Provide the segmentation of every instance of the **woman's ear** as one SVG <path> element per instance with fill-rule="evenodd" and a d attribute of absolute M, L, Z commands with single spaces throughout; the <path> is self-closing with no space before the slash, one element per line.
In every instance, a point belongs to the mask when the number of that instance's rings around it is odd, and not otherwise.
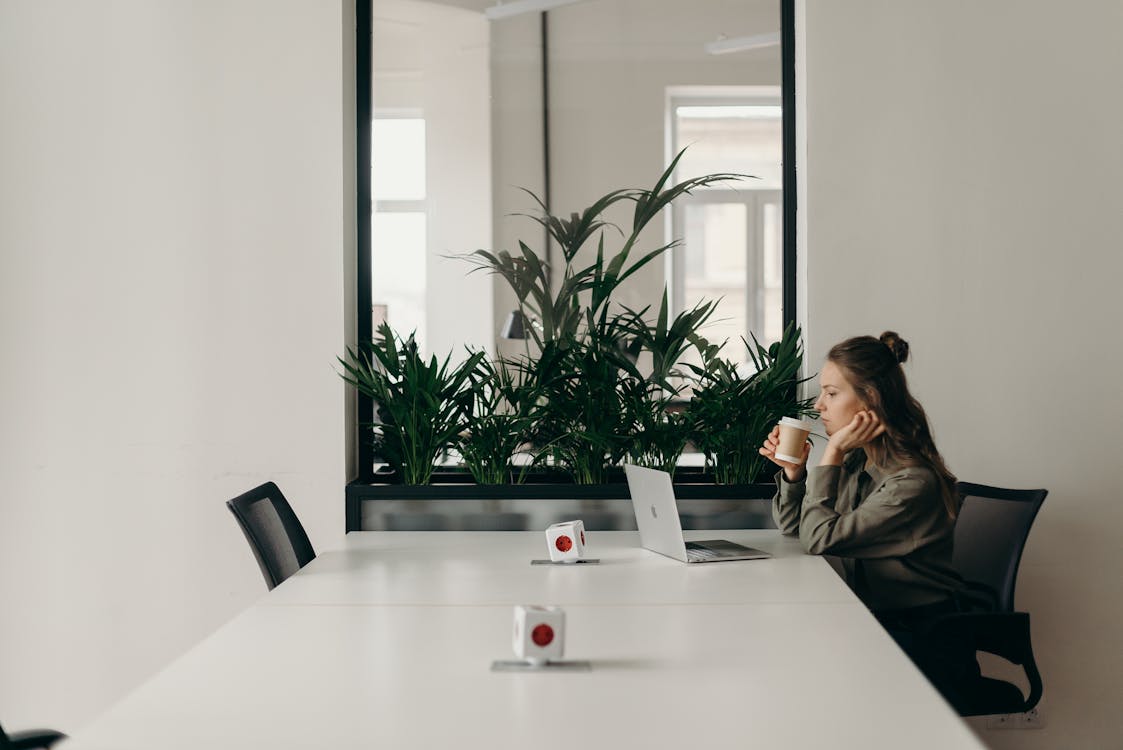
<path fill-rule="evenodd" d="M 885 419 L 883 411 L 877 403 L 875 399 L 870 399 L 860 398 L 861 407 L 863 410 L 872 412 L 880 421 L 884 422 Z"/>

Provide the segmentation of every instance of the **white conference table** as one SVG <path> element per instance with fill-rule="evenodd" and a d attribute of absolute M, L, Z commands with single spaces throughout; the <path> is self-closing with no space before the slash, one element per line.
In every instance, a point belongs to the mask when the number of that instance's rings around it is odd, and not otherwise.
<path fill-rule="evenodd" d="M 803 554 L 798 542 L 770 530 L 687 532 L 687 539 L 725 538 L 770 552 L 774 559 L 687 565 L 640 548 L 637 531 L 588 532 L 589 557 L 601 560 L 597 565 L 531 565 L 529 561 L 549 556 L 542 532 L 355 532 L 347 535 L 343 549 L 325 553 L 262 600 L 262 604 L 477 605 L 553 604 L 558 606 L 615 604 L 646 605 L 733 603 L 858 602 L 850 590 L 821 558 Z"/>
<path fill-rule="evenodd" d="M 343 549 L 327 552 L 172 664 L 62 746 L 69 750 L 113 748 L 567 748 L 668 748 L 701 741 L 723 747 L 909 749 L 983 748 L 980 742 L 921 676 L 823 559 L 800 554 L 798 544 L 771 531 L 688 533 L 690 538 L 723 537 L 769 550 L 775 559 L 688 566 L 639 549 L 637 532 L 589 532 L 590 555 L 602 559 L 601 565 L 531 566 L 528 561 L 546 553 L 540 532 L 358 532 L 349 534 Z M 512 607 L 514 603 L 562 605 L 567 613 L 566 658 L 589 660 L 590 672 L 491 673 L 492 660 L 511 658 Z"/>

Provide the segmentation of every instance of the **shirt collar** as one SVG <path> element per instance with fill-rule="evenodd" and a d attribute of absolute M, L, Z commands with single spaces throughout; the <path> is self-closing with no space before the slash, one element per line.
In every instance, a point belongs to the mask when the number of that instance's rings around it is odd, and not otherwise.
<path fill-rule="evenodd" d="M 852 472 L 860 470 L 863 466 L 866 460 L 866 454 L 862 448 L 855 448 L 846 454 L 843 459 L 843 464 L 847 471 Z"/>
<path fill-rule="evenodd" d="M 880 468 L 867 460 L 867 456 L 863 448 L 855 448 L 844 457 L 843 463 L 848 472 L 854 473 L 860 470 L 867 474 L 874 483 L 878 483 L 884 478 L 884 474 Z"/>

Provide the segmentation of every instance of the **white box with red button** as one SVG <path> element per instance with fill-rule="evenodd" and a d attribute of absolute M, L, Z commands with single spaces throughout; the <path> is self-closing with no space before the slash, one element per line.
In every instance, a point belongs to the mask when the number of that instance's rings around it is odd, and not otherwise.
<path fill-rule="evenodd" d="M 552 524 L 545 530 L 550 560 L 554 562 L 566 562 L 575 563 L 585 557 L 586 549 L 585 532 L 582 520 L 575 520 Z"/>
<path fill-rule="evenodd" d="M 519 659 L 538 664 L 561 659 L 564 653 L 565 611 L 559 607 L 552 607 L 525 605 L 516 605 L 514 614 L 513 650 Z"/>

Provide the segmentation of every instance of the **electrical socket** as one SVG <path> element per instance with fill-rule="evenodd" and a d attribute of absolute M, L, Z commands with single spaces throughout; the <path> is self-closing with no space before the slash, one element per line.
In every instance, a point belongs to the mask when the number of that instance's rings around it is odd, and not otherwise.
<path fill-rule="evenodd" d="M 989 730 L 1003 730 L 1020 728 L 1018 718 L 1020 714 L 998 714 L 996 715 L 988 716 L 986 722 L 986 728 Z"/>
<path fill-rule="evenodd" d="M 1021 717 L 1022 727 L 1026 729 L 1040 729 L 1045 727 L 1046 723 L 1044 714 L 1042 712 L 1041 704 L 1039 704 L 1027 712 L 1017 715 Z"/>
<path fill-rule="evenodd" d="M 986 726 L 988 730 L 1023 729 L 1042 729 L 1046 724 L 1040 703 L 1028 712 L 1020 713 L 994 715 L 987 718 Z"/>

